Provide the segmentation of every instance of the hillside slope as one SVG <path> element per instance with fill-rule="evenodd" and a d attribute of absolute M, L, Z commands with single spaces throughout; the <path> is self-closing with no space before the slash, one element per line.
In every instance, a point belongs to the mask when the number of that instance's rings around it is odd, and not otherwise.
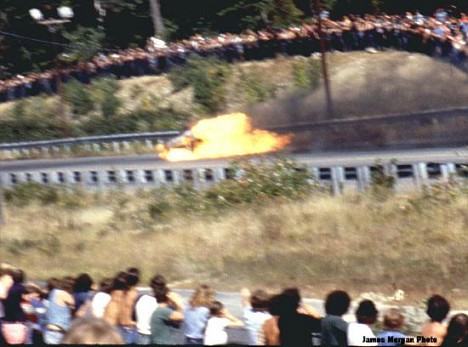
<path fill-rule="evenodd" d="M 373 54 L 362 52 L 338 53 L 328 54 L 331 86 L 336 119 L 354 116 L 409 112 L 432 109 L 462 106 L 468 106 L 468 74 L 445 62 L 422 55 L 395 51 L 386 51 Z M 257 62 L 236 63 L 232 65 L 232 73 L 226 86 L 227 96 L 225 112 L 245 111 L 254 118 L 259 126 L 321 120 L 326 120 L 323 88 L 319 87 L 314 90 L 298 90 L 293 71 L 298 64 L 306 66 L 307 60 L 319 60 L 318 56 L 309 58 L 299 57 L 283 57 Z M 118 95 L 123 101 L 122 111 L 129 111 L 139 108 L 169 106 L 176 110 L 182 110 L 191 113 L 194 119 L 209 116 L 200 112 L 192 99 L 192 89 L 188 88 L 175 92 L 167 75 L 138 77 L 119 81 L 121 89 Z M 255 88 L 261 88 L 260 92 L 273 91 L 274 98 L 260 103 L 253 102 L 249 83 L 255 82 Z M 0 118 L 9 114 L 15 102 L 0 104 Z M 56 97 L 49 98 L 51 103 Z"/>
<path fill-rule="evenodd" d="M 329 55 L 329 60 L 331 69 L 330 76 L 331 87 L 335 118 L 356 117 L 366 115 L 374 115 L 412 112 L 433 109 L 468 106 L 468 74 L 447 63 L 423 55 L 404 52 L 390 51 L 371 54 L 365 52 L 337 53 Z M 326 119 L 323 87 L 312 92 L 287 96 L 283 98 L 255 105 L 248 110 L 261 124 L 271 124 L 272 120 L 278 124 L 287 124 L 293 122 L 307 122 Z"/>

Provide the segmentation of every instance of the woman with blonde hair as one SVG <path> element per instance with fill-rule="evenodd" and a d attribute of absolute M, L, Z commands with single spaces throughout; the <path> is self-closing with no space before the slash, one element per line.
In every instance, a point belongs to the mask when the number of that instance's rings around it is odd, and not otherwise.
<path fill-rule="evenodd" d="M 209 308 L 214 300 L 214 292 L 208 285 L 202 284 L 195 291 L 189 302 L 189 306 L 184 310 L 184 321 L 183 330 L 185 337 L 185 344 L 190 345 L 199 345 L 203 344 L 204 332 L 208 320 L 210 315 L 210 311 Z"/>

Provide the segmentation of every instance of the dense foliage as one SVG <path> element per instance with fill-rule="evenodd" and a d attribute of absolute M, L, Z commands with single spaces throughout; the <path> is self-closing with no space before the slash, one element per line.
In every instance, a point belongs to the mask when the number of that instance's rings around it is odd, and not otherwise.
<path fill-rule="evenodd" d="M 283 158 L 267 159 L 257 161 L 243 160 L 233 162 L 229 169 L 232 174 L 232 178 L 216 183 L 204 190 L 197 190 L 191 185 L 180 185 L 173 189 L 161 188 L 156 191 L 155 198 L 148 206 L 148 212 L 154 219 L 174 213 L 194 212 L 201 213 L 214 212 L 238 205 L 267 202 L 278 198 L 295 200 L 307 197 L 317 188 L 314 178 L 309 172 L 292 160 Z"/>
<path fill-rule="evenodd" d="M 199 56 L 192 56 L 188 61 L 186 66 L 174 68 L 169 75 L 175 91 L 177 91 L 189 86 L 193 87 L 193 101 L 200 107 L 202 112 L 213 113 L 223 111 L 226 99 L 226 91 L 225 87 L 227 79 L 230 74 L 230 68 L 228 64 L 218 59 L 211 58 L 207 59 Z"/>
<path fill-rule="evenodd" d="M 40 96 L 19 100 L 5 117 L 0 119 L 0 141 L 7 142 L 45 140 L 73 136 L 71 137 L 101 135 L 119 133 L 156 131 L 180 129 L 185 129 L 191 116 L 186 112 L 175 109 L 169 106 L 160 106 L 156 100 L 144 100 L 132 110 L 123 110 L 121 106 L 123 102 L 117 94 L 120 87 L 115 78 L 107 77 L 94 80 L 90 85 L 84 85 L 74 79 L 64 85 L 64 107 L 66 108 L 65 117 L 60 117 L 60 101 L 56 98 L 49 98 L 45 96 Z"/>

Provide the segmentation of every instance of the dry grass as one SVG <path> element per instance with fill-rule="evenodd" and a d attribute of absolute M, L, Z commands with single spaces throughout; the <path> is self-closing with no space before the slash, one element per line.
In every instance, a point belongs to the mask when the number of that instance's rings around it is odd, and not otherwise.
<path fill-rule="evenodd" d="M 468 254 L 468 196 L 461 195 L 446 206 L 427 205 L 418 213 L 418 204 L 425 204 L 414 197 L 394 197 L 386 201 L 377 202 L 370 197 L 349 195 L 340 198 L 318 197 L 302 202 L 282 202 L 271 205 L 240 208 L 220 216 L 180 216 L 152 222 L 145 210 L 147 196 L 131 197 L 126 205 L 122 203 L 126 198 L 118 193 L 87 200 L 87 207 L 73 211 L 55 206 L 6 207 L 8 224 L 0 229 L 2 259 L 24 268 L 30 277 L 43 278 L 87 271 L 98 279 L 131 265 L 140 267 L 147 279 L 156 271 L 166 274 L 170 280 L 179 282 L 191 287 L 200 282 L 206 282 L 219 289 L 237 290 L 241 285 L 260 286 L 276 289 L 285 285 L 298 284 L 309 295 L 321 297 L 332 288 L 345 288 L 355 295 L 365 291 L 374 291 L 390 295 L 398 287 L 409 293 L 408 302 L 414 303 L 434 292 L 442 293 L 451 299 L 455 306 L 466 308 L 468 293 Z"/>

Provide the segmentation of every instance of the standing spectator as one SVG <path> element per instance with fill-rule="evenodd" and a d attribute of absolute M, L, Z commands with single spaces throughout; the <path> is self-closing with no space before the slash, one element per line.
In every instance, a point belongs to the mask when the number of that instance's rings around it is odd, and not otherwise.
<path fill-rule="evenodd" d="M 243 308 L 243 317 L 248 333 L 249 345 L 259 345 L 258 335 L 265 321 L 272 316 L 267 312 L 269 296 L 264 290 L 255 290 L 252 295 L 246 287 L 241 290 L 241 296 Z"/>
<path fill-rule="evenodd" d="M 209 317 L 210 312 L 209 308 L 214 300 L 213 290 L 207 285 L 200 285 L 196 290 L 189 302 L 189 306 L 184 309 L 184 319 L 183 330 L 185 338 L 185 344 L 190 345 L 199 345 L 203 344 L 204 331 Z"/>
<path fill-rule="evenodd" d="M 157 288 L 162 288 L 166 286 L 166 281 L 164 277 L 160 275 L 155 275 L 150 282 L 150 286 L 153 292 L 151 295 L 145 294 L 138 298 L 135 307 L 136 324 L 137 334 L 137 338 L 136 343 L 140 345 L 146 345 L 151 344 L 151 317 L 153 313 L 157 307 L 157 301 L 154 294 Z"/>
<path fill-rule="evenodd" d="M 41 288 L 34 284 L 30 283 L 26 285 L 26 287 L 22 305 L 24 311 L 25 311 L 28 322 L 28 337 L 27 344 L 43 344 L 43 336 L 46 324 L 45 311 L 46 313 L 46 307 L 43 301 L 46 294 Z"/>
<path fill-rule="evenodd" d="M 112 278 L 104 278 L 100 283 L 99 291 L 95 294 L 91 300 L 91 313 L 93 317 L 100 318 L 104 317 L 105 310 L 111 299 L 110 293 L 112 289 Z"/>
<path fill-rule="evenodd" d="M 377 319 L 378 312 L 376 308 L 374 303 L 370 300 L 364 300 L 360 302 L 360 303 L 356 311 L 356 316 L 357 322 L 351 323 L 349 324 L 347 332 L 348 346 L 377 346 L 377 342 L 366 342 L 365 338 L 366 339 L 374 339 L 376 338 L 369 326 L 375 323 Z"/>
<path fill-rule="evenodd" d="M 2 267 L 0 269 L 0 345 L 4 345 L 4 340 L 2 330 L 2 321 L 5 315 L 3 304 L 3 300 L 7 298 L 9 290 L 13 284 L 13 278 L 12 278 L 10 270 L 6 268 L 5 268 L 2 263 Z"/>
<path fill-rule="evenodd" d="M 26 316 L 21 305 L 23 293 L 25 295 L 25 288 L 23 284 L 24 278 L 24 273 L 21 269 L 16 269 L 11 272 L 13 283 L 8 292 L 7 297 L 3 300 L 4 314 L 2 326 L 2 333 L 7 344 L 22 344 L 26 342 L 27 334 Z"/>
<path fill-rule="evenodd" d="M 49 301 L 46 316 L 47 323 L 44 335 L 44 342 L 48 344 L 59 344 L 67 330 L 71 327 L 72 311 L 74 308 L 74 299 L 72 295 L 74 286 L 74 279 L 70 277 L 65 277 L 60 283 L 59 287 L 52 290 L 49 294 L 48 301 Z"/>
<path fill-rule="evenodd" d="M 383 319 L 383 326 L 384 330 L 377 335 L 378 338 L 383 338 L 385 342 L 379 342 L 378 346 L 398 346 L 402 344 L 392 342 L 388 342 L 390 337 L 400 339 L 404 339 L 406 336 L 400 331 L 403 325 L 404 321 L 404 316 L 401 311 L 395 308 L 389 308 L 385 313 Z"/>
<path fill-rule="evenodd" d="M 210 308 L 210 317 L 208 321 L 205 333 L 203 344 L 206 345 L 223 345 L 228 343 L 228 336 L 225 328 L 229 326 L 236 327 L 241 327 L 244 325 L 242 321 L 238 319 L 228 312 L 222 303 L 218 301 L 214 301 Z"/>
<path fill-rule="evenodd" d="M 121 308 L 119 316 L 119 329 L 123 335 L 125 343 L 130 344 L 135 344 L 137 336 L 136 327 L 136 323 L 133 316 L 134 307 L 139 294 L 136 288 L 137 284 L 139 283 L 140 273 L 139 269 L 135 268 L 128 268 L 125 274 L 125 279 L 127 288 L 123 299 Z"/>
<path fill-rule="evenodd" d="M 453 316 L 447 328 L 447 333 L 442 344 L 443 347 L 452 347 L 461 346 L 459 347 L 465 346 L 464 347 L 468 346 L 468 316 L 463 313 Z"/>
<path fill-rule="evenodd" d="M 325 303 L 325 310 L 326 314 L 321 323 L 321 330 L 322 346 L 347 346 L 347 335 L 348 323 L 344 321 L 341 317 L 348 311 L 350 303 L 350 298 L 347 292 L 340 290 L 335 290 L 328 294 Z"/>
<path fill-rule="evenodd" d="M 281 306 L 281 300 L 282 296 L 281 294 L 273 296 L 269 301 L 268 304 L 268 311 L 272 317 L 265 321 L 262 327 L 261 333 L 259 336 L 259 344 L 263 345 L 278 346 L 280 345 L 280 332 L 278 326 L 278 322 Z"/>
<path fill-rule="evenodd" d="M 280 332 L 280 338 L 281 346 L 307 347 L 312 345 L 312 333 L 320 333 L 321 321 L 316 314 L 316 313 L 310 310 L 307 306 L 301 305 L 301 297 L 298 288 L 290 288 L 283 291 L 281 299 L 281 305 L 279 314 L 278 325 Z"/>
<path fill-rule="evenodd" d="M 73 295 L 75 302 L 75 312 L 77 312 L 80 308 L 91 296 L 91 288 L 93 284 L 92 278 L 86 273 L 82 273 L 77 277 L 75 281 L 75 285 Z"/>
<path fill-rule="evenodd" d="M 427 337 L 432 337 L 436 338 L 437 342 L 426 344 L 429 346 L 439 346 L 444 339 L 447 332 L 447 327 L 442 323 L 447 316 L 450 310 L 450 306 L 447 300 L 443 297 L 439 295 L 434 295 L 429 298 L 427 305 L 427 309 L 426 312 L 430 318 L 430 321 L 425 323 L 422 327 L 422 336 Z"/>
<path fill-rule="evenodd" d="M 184 318 L 182 301 L 179 295 L 169 291 L 168 287 L 164 286 L 155 288 L 154 295 L 157 301 L 158 305 L 152 314 L 150 323 L 151 329 L 151 343 L 159 345 L 170 345 L 174 343 L 171 331 L 171 327 L 179 327 L 180 322 L 182 322 Z"/>
<path fill-rule="evenodd" d="M 116 326 L 127 344 L 135 343 L 137 335 L 136 330 L 136 323 L 133 318 L 133 313 L 134 307 L 138 294 L 136 287 L 139 280 L 139 269 L 131 268 L 126 271 L 119 272 L 114 279 L 113 284 L 113 288 L 110 294 L 111 298 L 104 313 L 104 320 L 105 320 L 112 325 Z"/>

